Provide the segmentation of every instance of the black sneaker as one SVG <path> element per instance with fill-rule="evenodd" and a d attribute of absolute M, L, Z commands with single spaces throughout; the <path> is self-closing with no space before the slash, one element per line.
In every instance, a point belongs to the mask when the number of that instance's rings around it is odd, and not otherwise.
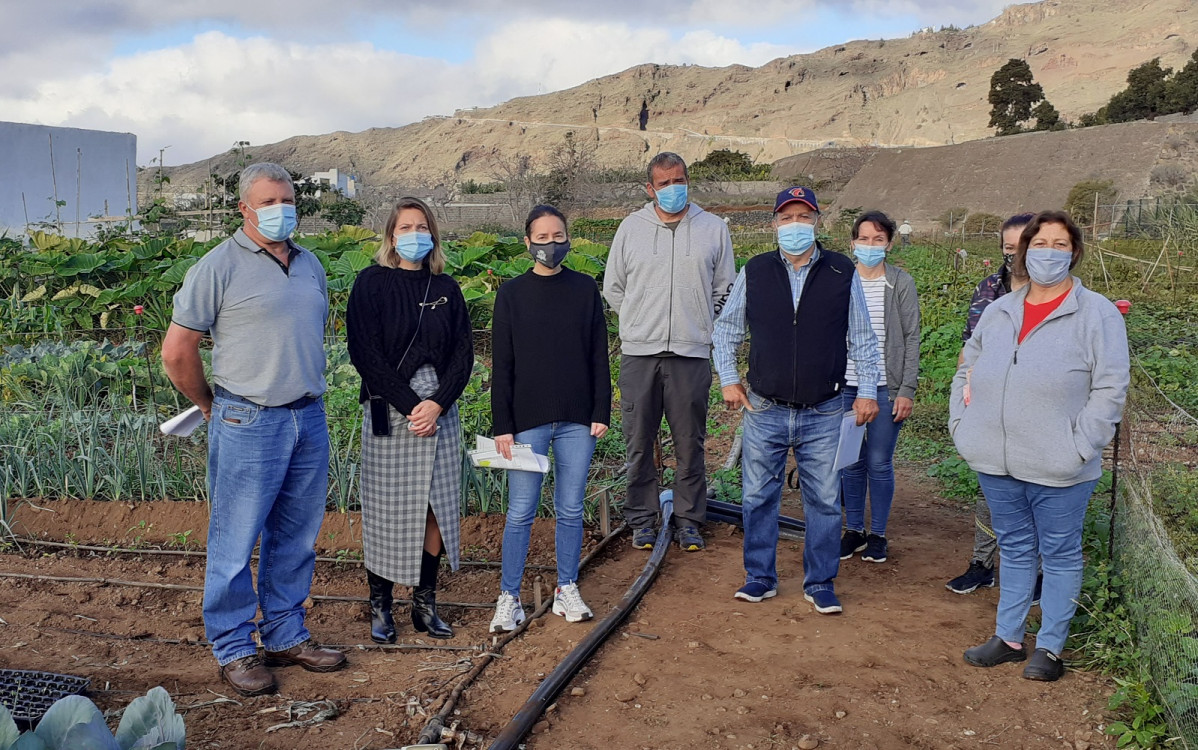
<path fill-rule="evenodd" d="M 955 593 L 964 595 L 972 592 L 981 587 L 993 587 L 995 583 L 994 570 L 977 561 L 971 561 L 969 568 L 966 572 L 946 584 L 946 588 Z"/>
<path fill-rule="evenodd" d="M 840 560 L 849 559 L 856 553 L 865 550 L 867 546 L 867 542 L 866 535 L 861 531 L 853 530 L 849 529 L 844 531 L 841 541 L 840 548 Z"/>
<path fill-rule="evenodd" d="M 651 527 L 639 528 L 634 530 L 632 538 L 632 545 L 634 549 L 652 549 L 656 541 L 657 533 L 655 529 Z"/>
<path fill-rule="evenodd" d="M 996 635 L 984 644 L 968 649 L 964 652 L 964 660 L 971 665 L 981 667 L 991 667 L 1008 662 L 1023 661 L 1027 659 L 1026 649 L 1015 649 L 1011 647 L 1002 639 Z"/>
<path fill-rule="evenodd" d="M 1031 606 L 1039 606 L 1041 598 L 1043 579 L 1043 573 L 1039 572 L 1034 587 L 1033 598 Z"/>
<path fill-rule="evenodd" d="M 865 550 L 861 556 L 862 561 L 877 563 L 884 563 L 887 559 L 887 542 L 886 537 L 870 533 L 868 536 Z"/>
<path fill-rule="evenodd" d="M 1044 648 L 1036 648 L 1023 672 L 1023 677 L 1030 680 L 1043 681 L 1056 681 L 1065 673 L 1065 667 L 1063 661 L 1056 655 Z"/>
<path fill-rule="evenodd" d="M 705 549 L 705 543 L 696 526 L 681 526 L 675 532 L 675 537 L 683 551 L 700 551 Z"/>

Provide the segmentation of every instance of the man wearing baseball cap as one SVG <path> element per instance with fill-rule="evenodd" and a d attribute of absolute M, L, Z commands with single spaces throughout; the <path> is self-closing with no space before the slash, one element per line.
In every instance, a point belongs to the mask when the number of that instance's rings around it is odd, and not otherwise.
<path fill-rule="evenodd" d="M 744 409 L 742 456 L 745 584 L 733 596 L 753 603 L 777 595 L 776 553 L 781 492 L 788 451 L 795 451 L 806 525 L 803 555 L 805 597 L 821 615 L 843 611 L 833 587 L 838 570 L 841 517 L 839 501 L 839 473 L 833 470 L 843 412 L 842 394 L 848 358 L 853 359 L 859 379 L 858 397 L 852 404 L 858 426 L 872 420 L 878 413 L 876 394 L 880 358 L 864 295 L 853 261 L 841 254 L 825 250 L 815 238 L 820 215 L 817 198 L 809 188 L 794 187 L 777 194 L 773 224 L 777 233 L 778 251 L 763 253 L 749 260 L 738 275 L 714 332 L 714 359 L 726 407 Z M 737 370 L 737 351 L 748 333 L 750 342 L 747 392 Z"/>

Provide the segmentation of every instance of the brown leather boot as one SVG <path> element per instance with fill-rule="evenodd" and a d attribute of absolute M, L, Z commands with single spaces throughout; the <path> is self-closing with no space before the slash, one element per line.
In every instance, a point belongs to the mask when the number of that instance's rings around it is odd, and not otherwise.
<path fill-rule="evenodd" d="M 265 665 L 275 667 L 284 667 L 292 665 L 299 665 L 308 671 L 317 672 L 330 672 L 338 670 L 346 666 L 347 662 L 346 656 L 341 652 L 333 649 L 323 648 L 313 641 L 308 640 L 285 651 L 276 652 L 270 651 L 265 651 Z"/>
<path fill-rule="evenodd" d="M 220 671 L 221 679 L 228 683 L 239 693 L 244 696 L 252 696 L 273 693 L 277 690 L 274 677 L 257 654 L 253 654 L 233 661 L 221 667 Z"/>

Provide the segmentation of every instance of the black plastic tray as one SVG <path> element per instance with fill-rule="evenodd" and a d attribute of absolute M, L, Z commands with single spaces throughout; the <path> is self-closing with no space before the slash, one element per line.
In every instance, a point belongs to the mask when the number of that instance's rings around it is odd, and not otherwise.
<path fill-rule="evenodd" d="M 16 721 L 31 724 L 39 720 L 54 702 L 61 698 L 83 692 L 90 685 L 90 678 L 36 671 L 0 669 L 0 701 L 10 712 Z"/>

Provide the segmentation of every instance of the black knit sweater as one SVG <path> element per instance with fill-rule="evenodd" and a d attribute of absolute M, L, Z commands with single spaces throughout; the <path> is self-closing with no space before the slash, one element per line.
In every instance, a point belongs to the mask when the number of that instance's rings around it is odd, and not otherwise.
<path fill-rule="evenodd" d="M 555 421 L 611 424 L 611 377 L 608 356 L 608 337 L 602 302 L 596 282 L 587 275 L 563 268 L 557 275 L 541 276 L 529 271 L 503 284 L 497 292 L 493 321 L 493 365 L 491 395 L 494 435 L 515 433 Z"/>
<path fill-rule="evenodd" d="M 348 350 L 352 362 L 363 380 L 359 401 L 365 401 L 371 395 L 383 397 L 404 415 L 409 415 L 421 400 L 408 384 L 414 374 L 423 364 L 432 364 L 438 377 L 438 390 L 429 397 L 446 411 L 459 398 L 469 380 L 473 364 L 473 350 L 470 322 L 461 290 L 454 279 L 445 274 L 431 275 L 427 268 L 415 271 L 373 265 L 362 270 L 357 277 L 348 300 L 346 321 Z"/>

